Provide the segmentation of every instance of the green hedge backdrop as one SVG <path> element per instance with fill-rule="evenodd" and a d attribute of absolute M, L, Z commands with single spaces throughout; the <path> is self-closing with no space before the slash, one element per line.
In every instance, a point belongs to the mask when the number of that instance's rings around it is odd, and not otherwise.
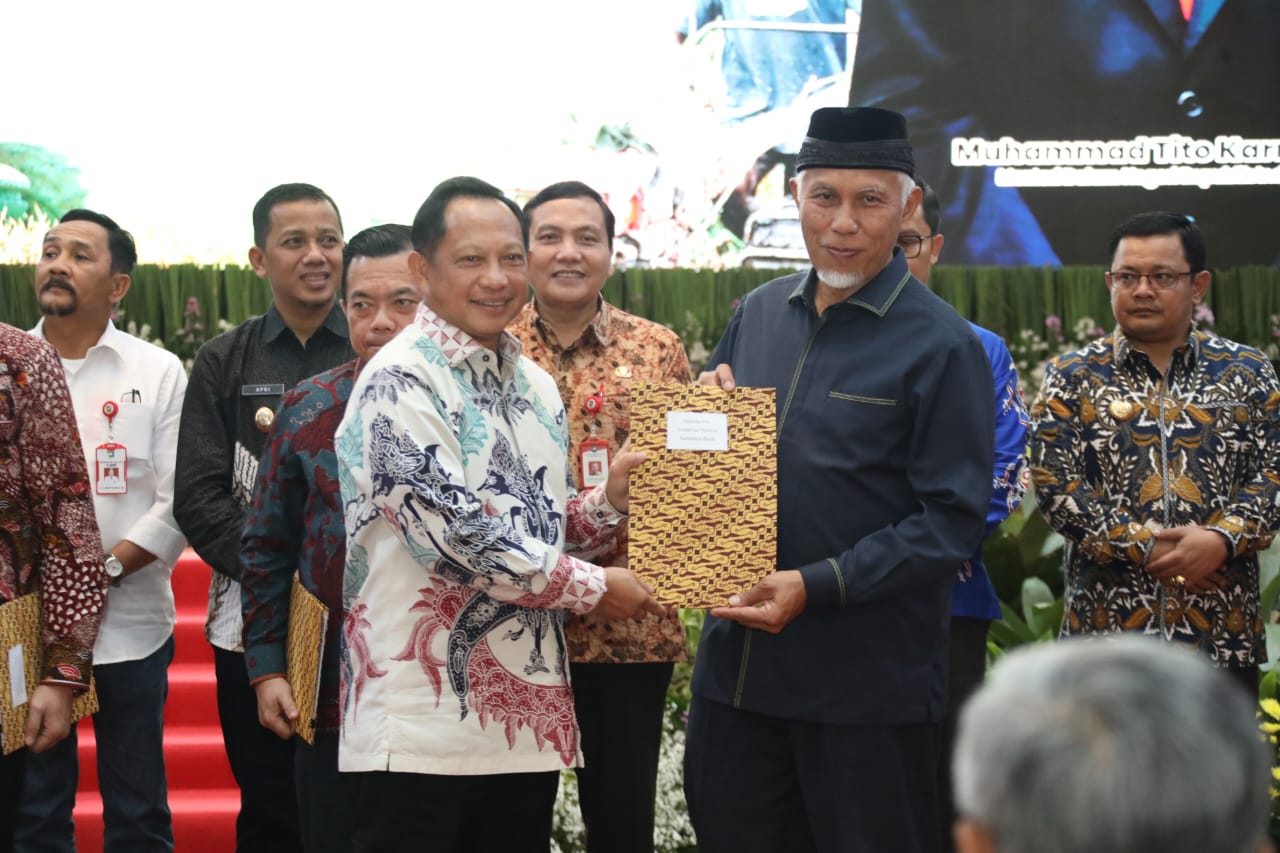
<path fill-rule="evenodd" d="M 1046 316 L 1058 316 L 1065 332 L 1085 316 L 1110 329 L 1113 322 L 1101 267 L 1028 268 L 962 267 L 939 266 L 932 275 L 936 291 L 966 317 L 1012 340 L 1024 329 L 1044 336 Z M 150 326 L 151 336 L 171 343 L 181 333 L 188 297 L 197 298 L 207 338 L 216 333 L 219 319 L 234 324 L 264 310 L 269 301 L 268 287 L 247 266 L 143 265 L 136 267 L 131 289 L 122 305 L 127 322 Z M 729 319 L 735 301 L 756 286 L 781 273 L 773 270 L 743 269 L 722 270 L 634 269 L 615 274 L 605 287 L 606 298 L 621 307 L 664 324 L 680 332 L 691 349 L 697 342 L 712 347 Z M 1280 269 L 1265 266 L 1216 270 L 1208 301 L 1218 333 L 1242 343 L 1263 347 L 1276 343 L 1275 317 L 1280 314 Z M 28 265 L 0 265 L 0 319 L 26 329 L 39 319 L 33 290 L 34 268 Z"/>

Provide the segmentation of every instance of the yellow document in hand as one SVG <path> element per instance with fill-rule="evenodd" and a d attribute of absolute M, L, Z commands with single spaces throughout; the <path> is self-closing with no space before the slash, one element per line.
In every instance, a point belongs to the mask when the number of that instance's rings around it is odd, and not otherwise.
<path fill-rule="evenodd" d="M 3 754 L 8 755 L 23 747 L 30 699 L 41 679 L 42 657 L 40 598 L 38 593 L 28 593 L 0 606 L 0 733 Z M 76 721 L 97 711 L 99 706 L 96 691 L 91 678 L 89 690 L 79 694 L 72 705 L 71 720 Z"/>
<path fill-rule="evenodd" d="M 631 449 L 644 452 L 648 459 L 630 475 L 629 565 L 636 575 L 655 588 L 655 596 L 662 604 L 698 609 L 726 605 L 729 595 L 748 589 L 776 569 L 777 485 L 776 398 L 774 389 L 738 388 L 731 392 L 708 386 L 642 384 L 633 390 L 631 409 Z"/>
<path fill-rule="evenodd" d="M 296 727 L 297 734 L 308 743 L 314 744 L 320 677 L 329 612 L 328 607 L 302 585 L 296 572 L 291 590 L 289 624 L 287 643 L 287 677 L 299 715 Z"/>

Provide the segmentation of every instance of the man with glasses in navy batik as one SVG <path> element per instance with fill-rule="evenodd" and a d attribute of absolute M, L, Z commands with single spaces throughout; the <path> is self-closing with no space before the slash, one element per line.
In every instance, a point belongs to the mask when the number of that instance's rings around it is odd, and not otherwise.
<path fill-rule="evenodd" d="M 1211 281 L 1200 226 L 1188 216 L 1146 212 L 1128 219 L 1112 233 L 1106 279 L 1117 324 L 1115 332 L 1051 362 L 1032 410 L 1031 467 L 1037 501 L 1049 524 L 1068 540 L 1063 635 L 1140 632 L 1197 648 L 1256 695 L 1259 663 L 1266 660 L 1257 552 L 1267 547 L 1280 520 L 1280 389 L 1274 368 L 1263 353 L 1197 328 L 1192 318 Z"/>

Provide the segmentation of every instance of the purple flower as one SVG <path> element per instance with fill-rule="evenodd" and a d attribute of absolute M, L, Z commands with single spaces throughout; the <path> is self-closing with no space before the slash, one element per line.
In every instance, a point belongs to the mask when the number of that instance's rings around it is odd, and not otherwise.
<path fill-rule="evenodd" d="M 1215 321 L 1215 317 L 1209 306 L 1203 303 L 1199 303 L 1194 312 L 1194 320 L 1199 325 L 1213 325 Z"/>
<path fill-rule="evenodd" d="M 1062 325 L 1061 318 L 1056 315 L 1049 315 L 1045 317 L 1044 324 L 1047 328 L 1056 332 L 1060 330 Z"/>

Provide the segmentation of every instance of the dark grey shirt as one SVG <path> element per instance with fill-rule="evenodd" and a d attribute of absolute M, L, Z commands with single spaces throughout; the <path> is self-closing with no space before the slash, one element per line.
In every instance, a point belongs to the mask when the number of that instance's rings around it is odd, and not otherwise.
<path fill-rule="evenodd" d="M 951 585 L 962 562 L 977 549 L 983 533 L 993 465 L 993 386 L 985 349 L 965 320 L 912 276 L 897 250 L 889 266 L 852 296 L 818 316 L 814 306 L 814 272 L 775 279 L 744 298 L 710 361 L 731 365 L 738 385 L 778 389 L 778 569 L 800 569 L 806 585 L 807 610 L 776 636 L 709 617 L 703 631 L 692 688 L 699 696 L 759 713 L 822 723 L 894 725 L 935 721 L 943 717 Z"/>

